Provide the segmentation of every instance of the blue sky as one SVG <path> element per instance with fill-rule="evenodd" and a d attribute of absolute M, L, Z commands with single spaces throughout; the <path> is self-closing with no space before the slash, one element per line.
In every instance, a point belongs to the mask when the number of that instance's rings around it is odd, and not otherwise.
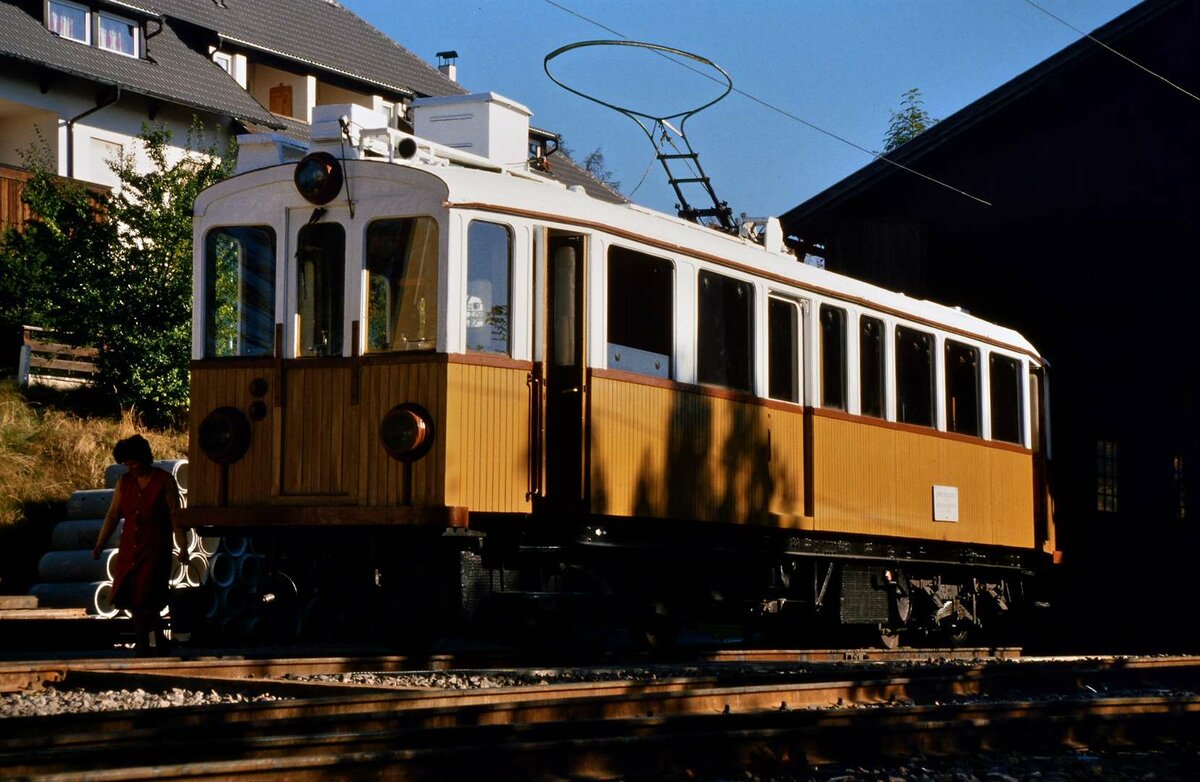
<path fill-rule="evenodd" d="M 436 51 L 457 50 L 459 81 L 472 92 L 496 91 L 531 108 L 533 125 L 560 133 L 579 159 L 598 146 L 628 196 L 654 159 L 650 143 L 630 119 L 564 91 L 544 75 L 543 57 L 569 42 L 619 37 L 579 17 L 584 16 L 631 38 L 694 52 L 715 62 L 731 74 L 735 87 L 870 150 L 881 150 L 890 115 L 907 89 L 919 87 L 930 115 L 942 119 L 1080 38 L 1079 34 L 1021 0 L 725 0 L 552 0 L 397 2 L 393 0 L 340 0 L 346 6 L 421 57 L 434 63 Z M 758 216 L 782 213 L 872 161 L 870 155 L 734 94 L 690 120 L 687 132 L 720 197 L 737 212 Z M 680 110 L 713 95 L 713 84 L 661 58 L 608 47 L 577 50 L 551 62 L 555 75 L 586 91 L 595 90 L 648 113 Z M 1132 0 L 1036 0 L 1043 7 L 1089 33 L 1137 3 Z M 673 213 L 675 198 L 656 162 L 632 198 L 647 206 Z"/>

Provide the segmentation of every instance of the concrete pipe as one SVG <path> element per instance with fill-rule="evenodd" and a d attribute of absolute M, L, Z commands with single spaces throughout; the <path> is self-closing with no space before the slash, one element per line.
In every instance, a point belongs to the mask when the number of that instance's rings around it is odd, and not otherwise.
<path fill-rule="evenodd" d="M 207 556 L 197 552 L 193 552 L 188 557 L 185 569 L 186 585 L 193 587 L 198 587 L 204 584 L 208 578 L 209 560 Z"/>
<path fill-rule="evenodd" d="M 194 538 L 190 540 L 189 550 L 194 553 L 200 553 L 207 557 L 211 557 L 218 552 L 222 539 L 217 536 L 210 536 L 197 534 Z"/>
<path fill-rule="evenodd" d="M 104 518 L 111 504 L 113 493 L 113 489 L 98 489 L 96 490 L 84 490 L 73 492 L 67 503 L 67 518 L 71 520 Z"/>
<path fill-rule="evenodd" d="M 55 525 L 51 532 L 51 549 L 60 551 L 86 549 L 90 551 L 95 544 L 104 520 L 98 519 L 80 519 L 64 521 Z M 106 543 L 104 548 L 115 548 L 119 543 L 120 536 L 124 521 L 119 521 L 115 530 Z"/>
<path fill-rule="evenodd" d="M 171 573 L 169 582 L 172 587 L 178 586 L 186 582 L 186 569 L 178 552 L 172 552 Z"/>
<path fill-rule="evenodd" d="M 253 593 L 257 592 L 263 569 L 263 558 L 255 555 L 245 555 L 237 558 L 237 583 L 243 588 Z"/>
<path fill-rule="evenodd" d="M 206 618 L 213 619 L 219 615 L 222 606 L 221 602 L 220 595 L 217 589 L 202 590 L 207 596 L 205 615 Z"/>
<path fill-rule="evenodd" d="M 117 612 L 111 603 L 111 581 L 94 581 L 96 582 L 44 583 L 36 584 L 30 589 L 29 594 L 37 597 L 39 606 L 49 608 L 84 608 L 89 615 L 107 617 L 115 616 Z"/>
<path fill-rule="evenodd" d="M 72 551 L 51 551 L 42 556 L 38 564 L 38 576 L 40 581 L 53 583 L 70 582 L 93 582 L 113 579 L 112 571 L 115 565 L 117 549 L 105 549 L 98 560 L 93 560 L 91 549 Z"/>
<path fill-rule="evenodd" d="M 247 537 L 240 535 L 227 535 L 221 539 L 221 550 L 225 553 L 235 556 L 241 556 L 246 553 L 247 545 Z"/>
<path fill-rule="evenodd" d="M 228 617 L 236 615 L 246 610 L 252 603 L 252 597 L 243 590 L 236 586 L 229 586 L 218 589 L 219 612 L 221 616 Z"/>
<path fill-rule="evenodd" d="M 182 495 L 186 495 L 188 488 L 188 462 L 185 458 L 178 460 L 160 460 L 153 462 L 154 466 L 165 470 L 174 477 Z M 104 471 L 104 484 L 107 489 L 114 489 L 121 476 L 127 471 L 123 464 L 111 464 Z"/>
<path fill-rule="evenodd" d="M 208 566 L 208 576 L 219 588 L 228 588 L 234 583 L 237 577 L 237 565 L 236 558 L 226 553 L 218 553 L 209 559 Z"/>

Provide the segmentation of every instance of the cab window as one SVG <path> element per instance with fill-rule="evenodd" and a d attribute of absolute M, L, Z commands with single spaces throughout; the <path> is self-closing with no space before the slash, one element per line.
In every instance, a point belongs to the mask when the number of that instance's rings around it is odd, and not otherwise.
<path fill-rule="evenodd" d="M 989 357 L 989 373 L 991 416 L 991 435 L 993 440 L 1018 444 L 1022 442 L 1023 427 L 1022 408 L 1022 391 L 1023 387 L 1020 361 L 1014 358 L 993 353 Z"/>
<path fill-rule="evenodd" d="M 945 369 L 945 399 L 947 431 L 976 436 L 981 435 L 979 349 L 947 339 L 944 349 Z"/>
<path fill-rule="evenodd" d="M 209 358 L 270 356 L 273 352 L 275 316 L 275 231 L 267 226 L 240 226 L 214 229 L 208 232 L 205 243 L 205 272 L 204 355 Z"/>
<path fill-rule="evenodd" d="M 299 322 L 299 355 L 303 357 L 338 356 L 342 355 L 345 269 L 345 230 L 339 223 L 317 223 L 302 226 L 298 234 L 297 255 L 298 308 Z"/>
<path fill-rule="evenodd" d="M 365 240 L 365 271 L 367 294 L 367 352 L 383 352 L 433 350 L 436 344 L 438 311 L 437 304 L 439 235 L 437 222 L 428 216 L 377 220 L 368 225 Z"/>

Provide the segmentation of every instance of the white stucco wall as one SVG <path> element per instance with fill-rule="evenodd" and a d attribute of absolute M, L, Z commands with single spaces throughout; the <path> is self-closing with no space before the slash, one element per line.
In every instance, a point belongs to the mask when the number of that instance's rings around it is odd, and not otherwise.
<path fill-rule="evenodd" d="M 172 153 L 178 160 L 186 149 L 193 116 L 197 116 L 222 146 L 228 139 L 228 123 L 212 115 L 173 105 L 159 105 L 151 120 L 152 102 L 141 96 L 124 92 L 115 104 L 106 106 L 77 121 L 69 134 L 66 121 L 96 106 L 96 87 L 93 83 L 60 75 L 50 82 L 50 89 L 44 93 L 36 81 L 6 74 L 0 77 L 0 110 L 0 161 L 21 166 L 19 150 L 26 150 L 36 138 L 35 128 L 40 128 L 57 156 L 57 168 L 60 175 L 111 186 L 118 182 L 105 160 L 119 150 L 135 153 L 141 146 L 135 140 L 145 122 L 164 123 L 173 133 Z M 68 170 L 67 139 L 73 137 L 73 172 Z M 140 166 L 149 166 L 144 154 L 139 155 Z"/>

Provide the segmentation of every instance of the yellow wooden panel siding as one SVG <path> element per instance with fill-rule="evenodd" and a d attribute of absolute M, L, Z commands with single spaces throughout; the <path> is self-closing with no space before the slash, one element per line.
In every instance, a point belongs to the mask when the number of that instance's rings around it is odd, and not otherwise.
<path fill-rule="evenodd" d="M 528 370 L 451 363 L 448 370 L 447 406 L 454 413 L 447 418 L 445 434 L 448 449 L 446 480 L 447 504 L 467 507 L 473 512 L 528 513 L 532 507 L 526 497 L 529 486 L 529 444 L 530 436 Z"/>
<path fill-rule="evenodd" d="M 283 466 L 284 480 L 282 488 L 284 495 L 353 497 L 356 482 L 350 479 L 352 467 L 347 423 L 358 413 L 350 404 L 351 369 L 347 367 L 319 367 L 290 367 L 286 369 L 286 397 L 283 409 L 284 421 Z"/>
<path fill-rule="evenodd" d="M 758 405 L 605 378 L 592 378 L 591 461 L 592 508 L 596 512 L 616 515 L 744 522 L 799 527 L 803 509 L 803 414 L 770 409 Z M 768 439 L 768 431 L 774 426 L 779 429 Z"/>
<path fill-rule="evenodd" d="M 228 497 L 231 504 L 263 503 L 271 494 L 271 481 L 275 428 L 278 411 L 272 404 L 275 380 L 274 370 L 261 368 L 217 368 L 194 370 L 191 378 L 190 455 L 190 473 L 189 506 L 210 507 L 219 504 L 221 467 L 207 458 L 199 448 L 199 426 L 206 415 L 218 407 L 231 406 L 246 412 L 254 399 L 249 390 L 250 382 L 257 378 L 266 379 L 270 387 L 264 401 L 268 406 L 267 418 L 260 422 L 251 422 L 252 437 L 247 455 L 228 469 Z"/>
<path fill-rule="evenodd" d="M 419 404 L 427 410 L 434 422 L 435 436 L 433 447 L 424 457 L 412 464 L 412 494 L 409 501 L 415 506 L 444 505 L 445 417 L 445 363 L 431 361 L 427 363 L 373 364 L 363 366 L 360 371 L 360 394 L 357 408 L 359 417 L 354 428 L 358 439 L 356 449 L 361 467 L 358 471 L 359 494 L 363 504 L 371 506 L 397 506 L 404 501 L 404 464 L 390 457 L 384 448 L 379 436 L 379 426 L 384 416 L 396 405 L 407 402 Z"/>
<path fill-rule="evenodd" d="M 931 539 L 1027 547 L 1032 546 L 1033 530 L 1032 463 L 1030 455 L 939 437 L 817 416 L 814 423 L 814 462 L 815 528 L 822 531 Z M 934 484 L 959 488 L 959 522 L 933 522 L 932 491 Z"/>

